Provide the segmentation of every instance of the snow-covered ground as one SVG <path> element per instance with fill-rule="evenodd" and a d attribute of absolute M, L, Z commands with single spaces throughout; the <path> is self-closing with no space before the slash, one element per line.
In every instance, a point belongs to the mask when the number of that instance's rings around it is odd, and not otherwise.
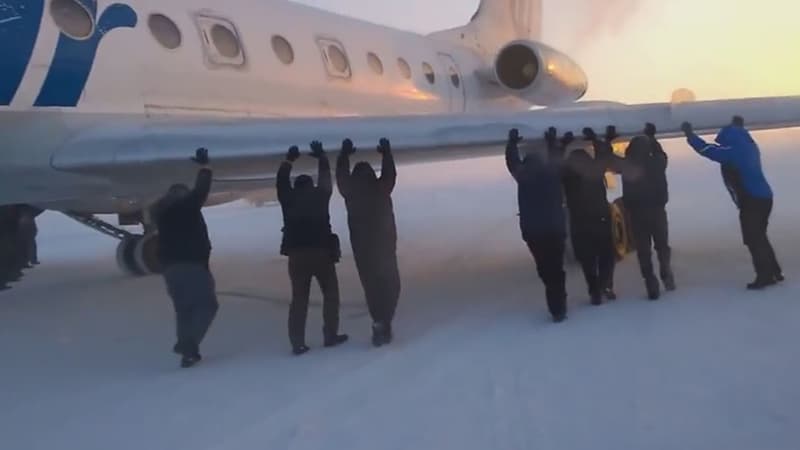
<path fill-rule="evenodd" d="M 743 288 L 753 275 L 738 233 L 737 215 L 721 184 L 717 167 L 691 154 L 681 141 L 668 142 L 672 199 L 669 209 L 679 291 L 655 303 L 647 302 L 633 257 L 618 267 L 617 284 L 622 299 L 599 308 L 589 307 L 579 270 L 570 269 L 570 321 L 556 326 L 548 321 L 542 290 L 517 228 L 515 190 L 499 158 L 402 168 L 396 199 L 404 289 L 396 324 L 396 343 L 378 351 L 368 345 L 370 324 L 350 256 L 339 267 L 343 301 L 343 330 L 351 333 L 351 343 L 333 350 L 320 349 L 321 317 L 317 291 L 308 326 L 312 352 L 301 358 L 290 357 L 285 326 L 290 291 L 284 261 L 278 254 L 279 210 L 272 208 L 255 209 L 239 204 L 207 210 L 215 247 L 213 266 L 223 306 L 202 350 L 206 358 L 197 368 L 182 371 L 170 350 L 173 340 L 172 312 L 160 278 L 128 279 L 119 274 L 113 259 L 114 242 L 55 214 L 41 219 L 41 265 L 13 290 L 0 295 L 0 448 L 11 450 L 42 449 L 298 449 L 460 449 L 657 449 L 796 450 L 800 444 L 800 280 L 798 177 L 800 129 L 758 134 L 768 174 L 778 195 L 771 233 L 788 278 L 788 283 L 762 293 L 748 293 Z M 347 234 L 341 200 L 336 197 L 334 226 L 344 239 Z"/>

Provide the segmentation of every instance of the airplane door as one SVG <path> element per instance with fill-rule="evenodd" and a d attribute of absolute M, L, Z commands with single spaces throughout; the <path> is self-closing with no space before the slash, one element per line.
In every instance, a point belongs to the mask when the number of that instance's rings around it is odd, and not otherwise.
<path fill-rule="evenodd" d="M 448 54 L 443 53 L 439 53 L 438 56 L 445 69 L 445 83 L 447 84 L 450 97 L 450 112 L 466 112 L 466 94 L 463 77 L 457 64 L 453 57 Z"/>

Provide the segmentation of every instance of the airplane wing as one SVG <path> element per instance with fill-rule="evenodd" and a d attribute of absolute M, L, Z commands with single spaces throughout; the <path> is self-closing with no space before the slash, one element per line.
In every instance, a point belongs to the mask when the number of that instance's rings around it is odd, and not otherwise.
<path fill-rule="evenodd" d="M 295 145 L 305 148 L 311 140 L 321 140 L 329 152 L 338 150 L 343 139 L 351 138 L 364 155 L 374 154 L 375 143 L 382 137 L 389 137 L 399 163 L 417 163 L 500 154 L 509 128 L 518 128 L 528 143 L 536 143 L 550 126 L 556 126 L 561 133 L 568 131 L 579 133 L 587 125 L 600 132 L 608 125 L 615 125 L 622 138 L 640 134 L 645 122 L 655 123 L 662 137 L 678 136 L 682 122 L 691 121 L 698 132 L 712 132 L 729 123 L 733 114 L 743 115 L 750 130 L 800 126 L 800 96 L 694 102 L 679 104 L 660 103 L 635 105 L 603 104 L 574 105 L 505 114 L 450 114 L 419 116 L 370 117 L 350 117 L 315 119 L 259 119 L 182 121 L 146 119 L 90 128 L 75 135 L 52 157 L 51 164 L 57 170 L 86 174 L 115 180 L 127 186 L 135 186 L 141 194 L 161 192 L 180 175 L 183 181 L 190 181 L 185 169 L 188 159 L 199 146 L 208 148 L 213 159 L 218 188 L 244 191 L 271 184 L 288 147 Z M 296 171 L 314 171 L 313 160 L 301 157 L 306 163 Z"/>

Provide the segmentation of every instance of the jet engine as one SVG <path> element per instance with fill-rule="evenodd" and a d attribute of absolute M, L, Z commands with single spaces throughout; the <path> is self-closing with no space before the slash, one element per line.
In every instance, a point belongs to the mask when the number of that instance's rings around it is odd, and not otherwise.
<path fill-rule="evenodd" d="M 539 42 L 521 40 L 511 42 L 502 48 L 495 57 L 493 67 L 489 76 L 491 81 L 518 97 L 537 105 L 546 106 L 573 102 L 578 100 L 584 96 L 588 88 L 586 75 L 579 65 L 568 56 Z"/>

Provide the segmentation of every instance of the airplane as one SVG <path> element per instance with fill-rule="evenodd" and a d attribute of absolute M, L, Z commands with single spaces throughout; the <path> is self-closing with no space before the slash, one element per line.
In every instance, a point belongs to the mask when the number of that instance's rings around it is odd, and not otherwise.
<path fill-rule="evenodd" d="M 632 105 L 605 102 L 580 102 L 589 87 L 586 73 L 570 56 L 542 42 L 542 0 L 482 0 L 469 24 L 424 36 L 369 23 L 284 0 L 120 0 L 2 0 L 0 10 L 0 205 L 28 204 L 66 214 L 97 231 L 120 238 L 116 256 L 121 269 L 136 275 L 158 273 L 158 235 L 148 210 L 172 183 L 192 183 L 196 168 L 188 161 L 198 147 L 210 148 L 215 170 L 214 189 L 207 205 L 227 203 L 273 186 L 277 169 L 288 147 L 315 139 L 336 150 L 344 138 L 351 138 L 359 148 L 373 147 L 380 137 L 389 137 L 400 163 L 415 163 L 498 154 L 509 128 L 517 127 L 525 137 L 540 137 L 549 126 L 576 132 L 587 126 L 601 129 L 612 123 L 626 138 L 638 134 L 646 121 L 655 123 L 664 136 L 677 135 L 682 121 L 692 121 L 698 131 L 710 131 L 728 123 L 733 113 L 745 116 L 751 129 L 800 126 L 800 96 Z M 99 214 L 118 215 L 119 227 L 100 219 Z M 142 234 L 126 231 L 125 225 L 142 225 Z"/>

